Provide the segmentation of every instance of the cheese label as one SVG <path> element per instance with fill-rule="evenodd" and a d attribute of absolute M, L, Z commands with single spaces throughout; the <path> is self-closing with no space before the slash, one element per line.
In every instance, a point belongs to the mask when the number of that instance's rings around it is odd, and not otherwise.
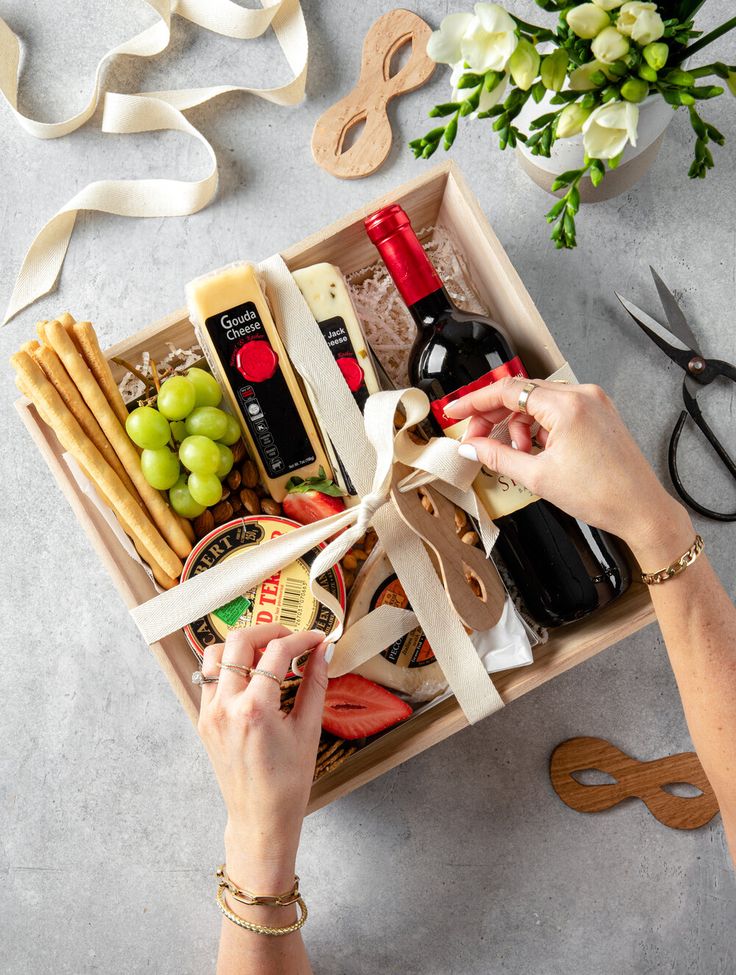
<path fill-rule="evenodd" d="M 279 623 L 295 631 L 319 629 L 328 634 L 335 626 L 334 614 L 313 597 L 309 585 L 309 574 L 312 563 L 323 546 L 319 544 L 293 563 L 222 607 L 189 624 L 183 631 L 198 660 L 208 645 L 223 642 L 231 628 L 245 628 L 265 623 Z M 297 522 L 277 516 L 255 515 L 234 520 L 216 528 L 200 541 L 187 559 L 181 578 L 184 581 L 232 557 L 244 557 L 244 550 L 301 527 Z M 345 602 L 345 587 L 340 567 L 334 567 L 319 577 L 319 583 L 344 606 Z"/>
<path fill-rule="evenodd" d="M 273 347 L 254 302 L 248 301 L 205 319 L 205 326 L 228 382 L 233 392 L 264 469 L 270 478 L 279 478 L 316 462 L 315 451 L 293 400 L 276 351 Z"/>
<path fill-rule="evenodd" d="M 383 650 L 381 654 L 390 663 L 401 667 L 416 668 L 435 663 L 436 659 L 429 643 L 421 628 L 417 627 Z M 380 606 L 387 605 L 403 609 L 412 609 L 403 588 L 396 574 L 392 574 L 383 581 L 371 598 L 370 611 Z"/>
<path fill-rule="evenodd" d="M 334 317 L 317 323 L 319 328 L 343 375 L 357 405 L 363 411 L 370 392 L 366 385 L 364 368 L 359 362 L 344 319 L 338 315 Z"/>

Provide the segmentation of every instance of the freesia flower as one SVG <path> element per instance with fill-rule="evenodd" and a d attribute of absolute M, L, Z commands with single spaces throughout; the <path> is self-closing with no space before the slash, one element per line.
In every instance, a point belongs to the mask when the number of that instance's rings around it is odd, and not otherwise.
<path fill-rule="evenodd" d="M 475 17 L 473 22 L 465 33 L 462 44 L 462 53 L 465 60 L 472 70 L 480 73 L 490 70 L 503 71 L 517 46 L 516 23 L 501 6 L 491 3 L 479 3 L 475 5 Z"/>
<path fill-rule="evenodd" d="M 656 3 L 639 0 L 629 0 L 620 9 L 617 22 L 618 31 L 629 36 L 637 43 L 643 46 L 655 41 L 662 37 L 665 29 L 663 21 L 657 10 Z"/>
<path fill-rule="evenodd" d="M 592 75 L 604 70 L 605 66 L 601 62 L 594 60 L 583 65 L 577 68 L 570 74 L 569 83 L 570 89 L 574 91 L 586 91 L 591 90 L 597 87 L 595 83 L 591 79 Z"/>
<path fill-rule="evenodd" d="M 619 32 L 616 27 L 610 26 L 601 31 L 592 42 L 591 51 L 597 60 L 605 64 L 611 64 L 623 57 L 628 53 L 630 45 L 626 37 Z"/>
<path fill-rule="evenodd" d="M 604 10 L 609 11 L 617 8 L 621 6 L 624 0 L 591 0 L 594 4 Z"/>
<path fill-rule="evenodd" d="M 539 74 L 541 58 L 535 47 L 528 41 L 521 38 L 508 61 L 508 69 L 516 85 L 521 89 L 525 91 L 529 89 Z"/>
<path fill-rule="evenodd" d="M 567 51 L 563 48 L 557 48 L 554 52 L 545 56 L 542 61 L 540 72 L 541 79 L 544 85 L 548 90 L 559 91 L 563 88 L 567 74 L 568 62 L 568 58 Z"/>
<path fill-rule="evenodd" d="M 450 14 L 443 19 L 438 30 L 433 32 L 427 44 L 427 55 L 436 62 L 454 65 L 464 61 L 473 72 L 482 73 L 489 70 L 504 71 L 507 63 L 517 45 L 516 24 L 503 8 L 493 3 L 477 3 L 474 14 L 464 13 Z"/>
<path fill-rule="evenodd" d="M 475 19 L 471 13 L 455 13 L 447 16 L 442 20 L 439 30 L 433 32 L 430 37 L 426 48 L 428 56 L 437 63 L 454 64 L 462 59 L 462 38 Z"/>
<path fill-rule="evenodd" d="M 582 129 L 583 125 L 593 110 L 584 108 L 580 103 L 570 103 L 561 112 L 557 122 L 556 133 L 556 138 L 568 138 L 579 133 Z"/>
<path fill-rule="evenodd" d="M 577 36 L 584 39 L 593 39 L 606 27 L 610 25 L 610 19 L 607 13 L 599 6 L 591 2 L 574 7 L 567 12 L 566 17 L 568 25 Z"/>
<path fill-rule="evenodd" d="M 610 160 L 620 155 L 628 143 L 635 147 L 639 112 L 638 106 L 629 102 L 611 101 L 595 109 L 584 123 L 582 129 L 585 152 L 590 158 Z"/>
<path fill-rule="evenodd" d="M 669 49 L 667 44 L 662 42 L 655 42 L 647 44 L 642 52 L 645 61 L 653 70 L 658 71 L 664 67 L 668 59 L 669 53 Z"/>
<path fill-rule="evenodd" d="M 478 109 L 470 114 L 469 118 L 475 118 L 479 112 L 485 112 L 497 104 L 502 97 L 507 86 L 508 76 L 504 75 L 497 85 L 489 92 L 483 87 L 480 96 Z M 452 100 L 461 102 L 473 95 L 478 88 L 458 88 L 461 77 L 468 71 L 461 60 L 452 67 L 451 82 L 453 89 Z"/>

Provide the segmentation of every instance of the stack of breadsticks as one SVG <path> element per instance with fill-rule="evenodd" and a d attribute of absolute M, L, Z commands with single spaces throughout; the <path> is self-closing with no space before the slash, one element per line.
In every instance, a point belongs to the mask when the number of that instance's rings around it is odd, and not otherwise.
<path fill-rule="evenodd" d="M 182 572 L 182 560 L 190 553 L 194 536 L 190 524 L 170 509 L 163 495 L 148 484 L 142 473 L 138 450 L 124 430 L 128 412 L 90 322 L 77 322 L 66 312 L 58 320 L 40 322 L 37 327 L 40 341 L 28 341 L 11 359 L 19 389 L 31 400 L 44 422 L 53 429 L 61 445 L 75 460 L 111 509 L 162 588 L 172 588 Z"/>

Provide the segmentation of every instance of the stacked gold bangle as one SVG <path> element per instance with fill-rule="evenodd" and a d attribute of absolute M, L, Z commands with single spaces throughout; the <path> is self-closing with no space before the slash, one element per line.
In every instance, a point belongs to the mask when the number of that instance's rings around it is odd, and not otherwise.
<path fill-rule="evenodd" d="M 273 936 L 283 936 L 297 931 L 303 927 L 308 917 L 307 907 L 299 892 L 299 877 L 295 876 L 294 884 L 290 891 L 276 895 L 257 895 L 236 886 L 228 876 L 224 864 L 215 873 L 219 881 L 216 899 L 219 908 L 224 916 L 233 923 L 240 927 L 258 934 Z M 296 903 L 301 914 L 294 924 L 278 928 L 250 922 L 231 911 L 225 899 L 226 890 L 235 900 L 247 906 L 270 906 L 285 907 Z"/>
<path fill-rule="evenodd" d="M 648 585 L 653 585 L 662 583 L 679 574 L 696 560 L 703 550 L 704 544 L 702 537 L 698 534 L 690 548 L 678 559 L 665 568 L 654 572 L 641 574 L 641 578 L 644 583 Z"/>

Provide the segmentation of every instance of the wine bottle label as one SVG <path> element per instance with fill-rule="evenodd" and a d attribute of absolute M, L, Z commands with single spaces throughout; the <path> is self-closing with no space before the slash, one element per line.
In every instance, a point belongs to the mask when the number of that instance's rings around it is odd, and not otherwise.
<path fill-rule="evenodd" d="M 490 518 L 495 520 L 522 508 L 539 499 L 525 487 L 507 476 L 482 468 L 473 483 L 473 487 Z M 528 376 L 518 356 L 469 384 L 431 403 L 431 408 L 435 419 L 442 428 L 444 435 L 460 441 L 468 427 L 469 420 L 458 421 L 445 415 L 444 407 L 451 402 L 471 392 L 489 385 L 507 376 L 527 378 Z"/>
<path fill-rule="evenodd" d="M 293 472 L 314 463 L 316 459 L 314 449 L 289 390 L 277 353 L 272 344 L 254 302 L 248 301 L 236 307 L 206 318 L 205 326 L 267 475 L 274 478 Z"/>

